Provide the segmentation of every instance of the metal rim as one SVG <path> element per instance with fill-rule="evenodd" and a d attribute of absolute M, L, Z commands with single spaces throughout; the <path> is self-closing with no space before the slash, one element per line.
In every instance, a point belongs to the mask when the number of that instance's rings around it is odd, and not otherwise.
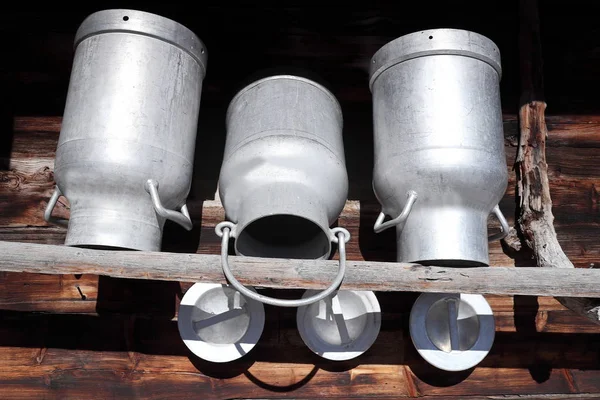
<path fill-rule="evenodd" d="M 411 309 L 409 326 L 411 339 L 417 351 L 429 364 L 446 371 L 462 371 L 472 368 L 482 361 L 488 354 L 493 344 L 495 335 L 495 325 L 491 308 L 482 295 L 464 294 L 459 294 L 461 302 L 464 302 L 471 306 L 478 316 L 488 316 L 492 318 L 479 319 L 479 336 L 471 349 L 463 351 L 459 350 L 453 350 L 449 352 L 445 352 L 437 348 L 428 336 L 426 328 L 426 318 L 430 307 L 438 301 L 452 295 L 440 293 L 422 293 Z"/>
<path fill-rule="evenodd" d="M 350 343 L 338 346 L 325 345 L 313 328 L 311 324 L 307 323 L 307 319 L 312 317 L 308 313 L 310 306 L 303 306 L 297 309 L 296 320 L 299 333 L 303 341 L 311 351 L 326 359 L 336 361 L 342 361 L 356 358 L 368 350 L 376 340 L 380 331 L 381 323 L 381 311 L 379 303 L 375 294 L 371 291 L 349 291 L 358 296 L 362 302 L 367 312 L 367 319 L 364 330 L 358 338 Z M 306 290 L 302 297 L 307 298 L 319 292 L 315 290 Z M 336 294 L 331 297 L 338 296 Z"/>
<path fill-rule="evenodd" d="M 168 18 L 142 11 L 127 9 L 111 9 L 96 12 L 88 16 L 80 25 L 75 36 L 74 47 L 89 37 L 105 33 L 132 33 L 144 35 L 164 41 L 180 48 L 192 56 L 202 68 L 204 73 L 206 72 L 207 55 L 206 46 L 192 31 L 183 25 Z"/>
<path fill-rule="evenodd" d="M 474 58 L 485 62 L 495 69 L 501 78 L 502 72 L 499 49 L 493 41 L 482 35 L 471 31 L 456 29 L 432 29 L 407 34 L 389 42 L 380 48 L 371 59 L 370 68 L 369 86 L 372 91 L 375 81 L 383 72 L 397 64 L 415 58 L 434 55 L 459 55 Z M 438 40 L 450 35 L 454 36 L 448 40 Z"/>
<path fill-rule="evenodd" d="M 324 92 L 334 103 L 339 115 L 340 119 L 343 119 L 341 106 L 339 102 L 332 92 L 322 85 L 307 78 L 294 75 L 287 75 L 276 75 L 260 79 L 251 83 L 237 92 L 230 102 L 226 114 L 226 121 L 228 121 L 230 117 L 232 107 L 235 102 L 248 91 L 265 82 L 273 80 L 293 80 L 300 81 L 313 86 Z"/>
<path fill-rule="evenodd" d="M 181 338 L 187 347 L 197 356 L 208 361 L 220 363 L 233 361 L 242 357 L 255 347 L 262 333 L 264 327 L 265 317 L 264 307 L 261 303 L 245 297 L 248 312 L 250 316 L 250 324 L 245 334 L 238 342 L 229 344 L 216 344 L 207 342 L 199 339 L 194 329 L 190 308 L 180 306 L 195 306 L 196 302 L 206 293 L 210 290 L 228 285 L 201 283 L 196 283 L 187 291 L 181 300 L 178 317 L 178 327 Z M 254 291 L 253 287 L 250 290 Z"/>

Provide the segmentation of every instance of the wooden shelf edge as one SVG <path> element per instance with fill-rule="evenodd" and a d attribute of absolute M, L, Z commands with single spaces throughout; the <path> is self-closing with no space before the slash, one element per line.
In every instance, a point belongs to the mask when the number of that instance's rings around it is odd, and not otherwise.
<path fill-rule="evenodd" d="M 490 267 L 458 268 L 423 266 L 416 264 L 362 261 L 348 261 L 346 275 L 340 290 L 399 291 L 544 296 L 583 297 L 600 297 L 600 270 L 591 269 Z M 90 274 L 124 278 L 190 282 L 227 283 L 221 270 L 220 256 L 212 255 L 133 251 L 95 250 L 63 246 L 0 241 L 0 271 L 52 274 Z M 323 289 L 333 280 L 338 266 L 338 260 L 292 260 L 231 256 L 230 262 L 233 273 L 243 284 L 258 287 L 300 289 Z"/>

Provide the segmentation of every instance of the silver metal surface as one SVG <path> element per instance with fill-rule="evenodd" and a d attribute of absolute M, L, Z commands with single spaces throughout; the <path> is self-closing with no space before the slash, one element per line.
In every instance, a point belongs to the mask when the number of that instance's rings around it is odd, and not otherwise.
<path fill-rule="evenodd" d="M 426 321 L 426 331 L 428 336 L 434 345 L 439 349 L 446 352 L 454 350 L 468 350 L 473 346 L 479 335 L 479 321 L 477 316 L 473 309 L 468 303 L 460 301 L 460 296 L 456 295 L 450 295 L 434 303 L 427 312 Z"/>
<path fill-rule="evenodd" d="M 299 307 L 315 303 L 327 297 L 336 291 L 342 283 L 345 274 L 346 266 L 346 257 L 345 244 L 350 240 L 350 234 L 346 229 L 337 227 L 331 230 L 333 236 L 337 239 L 339 258 L 339 267 L 336 276 L 329 287 L 309 297 L 304 296 L 302 299 L 292 300 L 279 299 L 259 294 L 241 284 L 235 277 L 230 268 L 228 258 L 228 246 L 231 229 L 235 226 L 231 222 L 225 221 L 217 225 L 215 229 L 218 236 L 222 237 L 221 250 L 221 263 L 224 274 L 231 286 L 248 298 L 258 301 L 262 303 L 282 307 Z"/>
<path fill-rule="evenodd" d="M 495 323 L 491 308 L 483 296 L 468 294 L 456 294 L 424 293 L 419 296 L 411 311 L 409 324 L 411 338 L 417 350 L 426 361 L 441 369 L 449 371 L 459 371 L 469 369 L 481 362 L 489 352 L 493 344 L 495 335 Z"/>
<path fill-rule="evenodd" d="M 397 261 L 428 263 L 453 266 L 485 265 L 489 264 L 487 219 L 505 192 L 508 180 L 504 147 L 499 85 L 501 71 L 499 50 L 489 39 L 472 32 L 450 29 L 437 29 L 413 33 L 394 40 L 380 49 L 372 58 L 370 84 L 373 97 L 375 158 L 373 188 L 385 214 L 395 223 L 383 223 L 381 216 L 375 229 L 380 231 L 397 223 Z M 410 200 L 409 192 L 416 192 L 416 199 L 406 218 L 398 218 Z"/>
<path fill-rule="evenodd" d="M 55 164 L 56 191 L 44 216 L 51 222 L 60 222 L 51 216 L 52 208 L 61 193 L 68 199 L 71 207 L 65 244 L 73 246 L 106 246 L 159 252 L 165 219 L 170 219 L 190 230 L 192 226 L 185 203 L 190 188 L 202 84 L 205 73 L 207 55 L 204 45 L 190 30 L 172 20 L 144 12 L 131 10 L 107 10 L 92 14 L 81 24 L 75 38 L 75 54 Z"/>
<path fill-rule="evenodd" d="M 256 81 L 239 92 L 230 103 L 227 115 L 227 137 L 224 157 L 219 180 L 220 197 L 228 220 L 235 223 L 230 235 L 235 238 L 235 251 L 238 255 L 303 259 L 317 259 L 329 257 L 332 242 L 336 240 L 329 228 L 339 215 L 347 197 L 348 185 L 342 136 L 342 114 L 339 104 L 332 94 L 320 85 L 307 79 L 288 75 L 279 75 Z"/>
<path fill-rule="evenodd" d="M 338 361 L 351 359 L 359 356 L 369 349 L 375 341 L 379 333 L 381 324 L 380 306 L 374 293 L 370 291 L 347 291 L 341 290 L 315 303 L 301 307 L 297 311 L 296 321 L 300 335 L 305 344 L 315 353 L 324 358 Z M 318 292 L 314 290 L 308 290 L 304 293 L 303 298 L 313 297 Z"/>
<path fill-rule="evenodd" d="M 228 285 L 195 283 L 185 294 L 179 307 L 178 318 L 178 326 L 181 337 L 188 348 L 199 357 L 212 362 L 229 362 L 244 356 L 256 345 L 262 333 L 265 319 L 264 306 L 260 303 L 245 297 Z"/>

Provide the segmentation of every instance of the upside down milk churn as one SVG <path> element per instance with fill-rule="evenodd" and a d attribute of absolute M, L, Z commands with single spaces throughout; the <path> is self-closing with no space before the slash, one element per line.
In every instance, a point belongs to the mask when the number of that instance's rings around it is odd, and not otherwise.
<path fill-rule="evenodd" d="M 65 244 L 73 246 L 110 247 L 152 251 L 160 251 L 163 224 L 168 218 L 189 229 L 193 228 L 185 203 L 190 189 L 202 83 L 205 74 L 207 55 L 205 47 L 195 34 L 177 22 L 146 12 L 116 9 L 97 12 L 87 17 L 80 26 L 75 36 L 75 53 L 63 121 L 56 154 L 55 167 L 56 188 L 46 210 L 45 217 L 48 221 L 61 224 L 67 223 L 51 215 L 54 205 L 61 194 L 68 199 L 71 207 Z"/>
<path fill-rule="evenodd" d="M 438 29 L 406 35 L 386 44 L 372 58 L 370 77 L 373 105 L 375 163 L 373 175 L 373 187 L 383 210 L 375 227 L 376 232 L 396 226 L 398 261 L 428 263 L 436 265 L 485 265 L 489 264 L 487 224 L 488 215 L 493 212 L 504 222 L 497 205 L 506 190 L 508 178 L 504 148 L 502 115 L 499 84 L 501 73 L 500 54 L 495 44 L 483 36 L 472 32 L 450 29 Z M 389 215 L 393 220 L 384 223 L 382 217 Z"/>
<path fill-rule="evenodd" d="M 373 189 L 383 208 L 374 226 L 376 233 L 391 227 L 396 227 L 398 261 L 453 267 L 485 266 L 489 264 L 488 241 L 502 238 L 508 233 L 508 226 L 498 206 L 507 186 L 507 173 L 503 137 L 503 127 L 499 85 L 501 74 L 500 54 L 496 45 L 486 37 L 469 31 L 450 29 L 436 29 L 412 33 L 392 41 L 382 47 L 372 58 L 369 81 L 373 99 L 375 165 L 373 173 Z M 418 298 L 411 311 L 410 322 L 411 337 L 420 355 L 437 368 L 452 371 L 466 370 L 479 363 L 489 351 L 494 339 L 494 322 L 491 308 L 482 295 L 425 293 Z M 502 233 L 487 236 L 487 219 L 493 212 L 502 225 Z M 392 219 L 384 223 L 386 214 Z"/>

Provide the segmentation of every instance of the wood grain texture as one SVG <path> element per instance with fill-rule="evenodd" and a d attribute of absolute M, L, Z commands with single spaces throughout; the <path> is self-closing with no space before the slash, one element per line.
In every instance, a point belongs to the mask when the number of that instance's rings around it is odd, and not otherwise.
<path fill-rule="evenodd" d="M 545 118 L 546 103 L 544 101 L 543 68 L 542 54 L 537 0 L 520 0 L 521 30 L 519 37 L 521 59 L 522 103 L 519 113 L 520 128 L 519 133 L 519 144 L 515 167 L 517 171 L 518 207 L 518 231 L 524 242 L 532 252 L 538 267 L 547 268 L 574 269 L 573 264 L 563 250 L 554 227 L 554 219 L 550 189 L 548 167 L 546 160 L 546 139 L 548 135 Z M 568 297 L 558 297 L 559 301 L 568 308 L 600 325 L 600 300 L 588 298 L 575 299 Z"/>
<path fill-rule="evenodd" d="M 372 348 L 357 359 L 345 362 L 334 362 L 321 359 L 308 350 L 299 336 L 295 323 L 295 310 L 267 307 L 265 330 L 256 348 L 243 359 L 224 365 L 211 364 L 194 357 L 180 341 L 175 320 L 110 315 L 91 316 L 81 315 L 52 315 L 0 312 L 3 323 L 0 327 L 0 379 L 5 399 L 31 390 L 35 397 L 54 396 L 58 397 L 87 398 L 85 391 L 93 387 L 96 398 L 126 397 L 151 398 L 190 398 L 202 394 L 203 398 L 313 398 L 325 396 L 362 398 L 424 396 L 516 395 L 520 393 L 553 394 L 574 394 L 573 385 L 579 385 L 579 377 L 568 378 L 564 371 L 589 371 L 581 379 L 587 390 L 592 391 L 590 377 L 597 374 L 597 353 L 599 344 L 590 340 L 594 335 L 579 334 L 569 335 L 540 332 L 498 333 L 492 351 L 477 369 L 458 374 L 446 373 L 427 366 L 414 349 L 407 332 L 408 314 L 396 312 L 393 307 L 383 315 L 381 332 Z"/>
<path fill-rule="evenodd" d="M 176 320 L 179 300 L 192 283 L 164 282 L 108 278 L 91 275 L 74 276 L 70 275 L 24 274 L 5 272 L 0 274 L 0 309 L 16 311 L 29 311 L 53 313 L 69 313 L 95 315 L 134 315 L 138 317 Z M 531 332 L 566 333 L 600 333 L 600 327 L 572 313 L 551 297 L 530 298 L 526 303 L 514 297 L 487 295 L 487 299 L 494 312 L 497 332 L 520 332 L 524 321 Z M 378 299 L 385 318 L 396 314 L 401 319 L 407 319 L 416 296 L 414 293 L 393 293 L 377 292 Z M 273 296 L 285 298 L 299 296 L 298 291 L 280 290 L 271 290 Z M 399 330 L 404 329 L 398 324 L 394 329 Z M 293 316 L 288 316 L 290 320 L 293 326 Z"/>
<path fill-rule="evenodd" d="M 193 283 L 181 282 L 173 283 L 162 281 L 158 282 L 143 280 L 116 279 L 91 275 L 69 275 L 27 274 L 8 272 L 0 272 L 0 309 L 16 311 L 29 311 L 59 313 L 80 313 L 84 314 L 111 313 L 135 314 L 149 317 L 156 316 L 175 315 L 173 300 L 182 296 Z M 563 313 L 562 330 L 569 326 L 575 333 L 583 328 L 581 324 L 588 322 L 570 313 L 557 301 L 551 297 L 540 297 L 527 302 L 520 302 L 511 296 L 486 295 L 487 299 L 495 314 L 503 316 L 502 330 L 515 330 L 511 313 L 523 314 L 529 317 L 542 313 Z M 414 293 L 400 292 L 390 293 L 378 292 L 379 300 L 383 309 L 398 312 L 409 313 L 415 297 Z M 275 290 L 276 296 L 282 295 L 287 290 Z"/>
<path fill-rule="evenodd" d="M 456 268 L 421 266 L 417 264 L 356 261 L 348 261 L 346 274 L 341 289 L 353 290 L 406 291 L 451 293 L 468 293 L 542 296 L 600 297 L 600 270 L 590 269 L 552 269 L 497 267 Z M 95 250 L 61 246 L 26 243 L 0 242 L 0 271 L 57 274 L 84 274 L 103 275 L 120 278 L 197 282 L 226 283 L 220 265 L 220 256 L 158 252 Z M 260 287 L 282 288 L 323 289 L 332 281 L 338 267 L 338 260 L 293 260 L 230 256 L 230 262 L 233 272 L 243 284 Z"/>

